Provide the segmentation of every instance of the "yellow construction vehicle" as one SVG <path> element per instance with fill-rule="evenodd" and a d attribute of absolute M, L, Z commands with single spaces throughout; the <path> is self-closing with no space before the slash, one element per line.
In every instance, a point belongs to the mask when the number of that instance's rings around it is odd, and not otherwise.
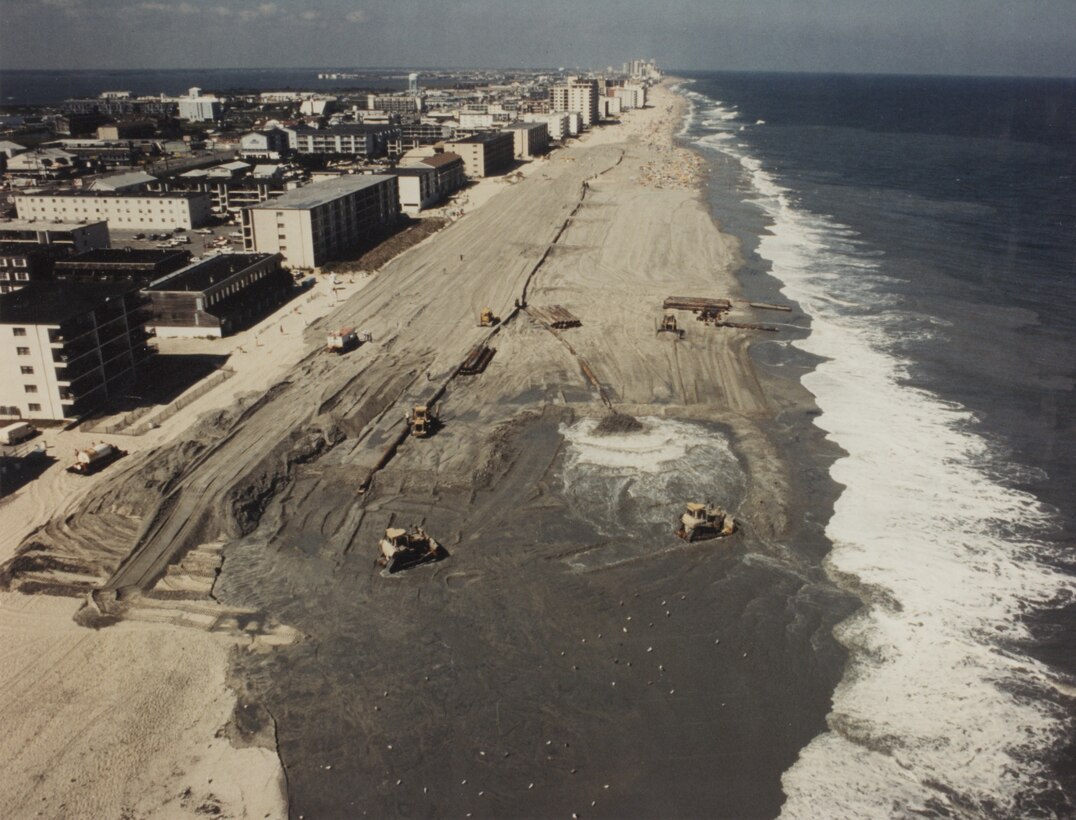
<path fill-rule="evenodd" d="M 675 533 L 679 537 L 689 542 L 730 536 L 736 530 L 736 524 L 734 518 L 719 506 L 702 503 L 693 502 L 686 504 L 686 511 L 681 515 L 678 528 Z"/>
<path fill-rule="evenodd" d="M 379 543 L 379 552 L 377 563 L 391 574 L 419 563 L 440 560 L 448 555 L 446 550 L 420 527 L 413 527 L 409 530 L 398 528 L 389 528 Z"/>
<path fill-rule="evenodd" d="M 408 417 L 408 422 L 412 436 L 421 438 L 428 437 L 431 433 L 435 418 L 434 414 L 427 405 L 415 405 L 412 412 Z"/>
<path fill-rule="evenodd" d="M 666 332 L 674 334 L 678 338 L 683 338 L 685 332 L 679 328 L 675 314 L 669 313 L 664 315 L 657 332 L 659 333 Z"/>
<path fill-rule="evenodd" d="M 499 322 L 499 318 L 494 315 L 491 308 L 486 307 L 481 310 L 479 326 L 482 327 L 491 327 L 495 325 Z"/>

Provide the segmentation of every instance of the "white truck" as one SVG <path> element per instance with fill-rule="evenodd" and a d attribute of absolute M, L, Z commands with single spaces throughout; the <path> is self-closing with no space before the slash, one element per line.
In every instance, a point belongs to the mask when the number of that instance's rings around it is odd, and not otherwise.
<path fill-rule="evenodd" d="M 16 422 L 0 428 L 0 444 L 9 445 L 14 445 L 33 437 L 38 431 L 32 425 L 27 422 Z"/>

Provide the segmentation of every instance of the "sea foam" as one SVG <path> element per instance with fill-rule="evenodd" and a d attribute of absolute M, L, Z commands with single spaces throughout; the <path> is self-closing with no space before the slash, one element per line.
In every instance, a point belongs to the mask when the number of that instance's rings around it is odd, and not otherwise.
<path fill-rule="evenodd" d="M 813 740 L 783 777 L 785 817 L 946 816 L 1014 815 L 1055 786 L 1040 760 L 1068 733 L 1067 718 L 1049 691 L 1055 682 L 1049 668 L 1027 656 L 1020 647 L 1029 637 L 1022 616 L 1076 592 L 1072 579 L 1041 562 L 1053 517 L 1034 497 L 999 481 L 998 452 L 977 430 L 974 417 L 961 406 L 905 383 L 910 363 L 892 352 L 908 323 L 897 298 L 886 289 L 885 260 L 832 217 L 809 213 L 794 203 L 790 192 L 743 149 L 703 133 L 695 143 L 736 157 L 751 182 L 755 201 L 773 223 L 757 248 L 784 289 L 812 318 L 811 335 L 795 345 L 824 359 L 803 381 L 823 412 L 815 421 L 848 454 L 833 464 L 830 476 L 844 487 L 826 531 L 833 545 L 826 568 L 833 580 L 862 597 L 864 608 L 834 631 L 851 655 L 827 720 L 830 729 Z M 710 108 L 706 118 L 732 123 Z M 699 95 L 699 108 L 712 103 Z"/>

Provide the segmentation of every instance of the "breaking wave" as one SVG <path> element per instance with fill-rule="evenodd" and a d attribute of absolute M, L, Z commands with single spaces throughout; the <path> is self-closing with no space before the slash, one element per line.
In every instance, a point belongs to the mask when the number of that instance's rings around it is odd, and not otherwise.
<path fill-rule="evenodd" d="M 1073 579 L 1042 563 L 1054 517 L 1031 495 L 1008 486 L 1003 455 L 977 430 L 974 416 L 963 407 L 905 383 L 910 363 L 895 353 L 895 344 L 913 323 L 887 284 L 883 257 L 834 218 L 810 213 L 742 146 L 729 143 L 728 131 L 739 127 L 733 112 L 690 90 L 697 113 L 689 135 L 697 145 L 735 157 L 752 186 L 750 197 L 772 223 L 757 248 L 788 296 L 813 318 L 810 336 L 793 344 L 824 360 L 802 380 L 823 413 L 814 421 L 848 454 L 832 464 L 831 478 L 845 486 L 826 531 L 833 546 L 825 568 L 835 582 L 860 596 L 865 607 L 837 627 L 834 635 L 850 652 L 845 673 L 834 694 L 827 731 L 813 740 L 783 777 L 784 817 L 945 816 L 1021 816 L 1037 812 L 1040 798 L 1057 789 L 1041 760 L 1068 735 L 1068 719 L 1058 700 L 1055 674 L 1023 651 L 1030 637 L 1022 616 L 1076 592 Z"/>

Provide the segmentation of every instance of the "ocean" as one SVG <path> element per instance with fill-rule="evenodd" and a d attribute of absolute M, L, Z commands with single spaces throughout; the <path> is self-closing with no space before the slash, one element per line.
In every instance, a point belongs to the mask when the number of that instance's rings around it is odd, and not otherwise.
<path fill-rule="evenodd" d="M 95 97 L 104 91 L 124 90 L 138 96 L 173 95 L 184 94 L 193 86 L 208 92 L 223 92 L 231 90 L 270 91 L 298 90 L 330 92 L 342 89 L 363 88 L 398 91 L 408 88 L 408 70 L 400 69 L 266 68 L 262 69 L 200 69 L 140 70 L 118 69 L 67 71 L 45 70 L 6 70 L 0 73 L 0 106 L 55 105 L 66 99 Z M 356 79 L 340 80 L 318 79 L 318 73 L 342 71 L 359 75 Z M 448 85 L 451 81 L 428 76 L 420 79 L 423 86 Z"/>
<path fill-rule="evenodd" d="M 1076 696 L 1076 393 L 1076 81 L 1071 80 L 685 73 L 691 112 L 679 137 L 707 157 L 711 166 L 709 193 L 715 218 L 745 244 L 744 287 L 751 293 L 774 283 L 810 317 L 810 333 L 789 341 L 756 345 L 757 359 L 770 370 L 805 359 L 814 364 L 801 379 L 822 412 L 812 419 L 845 453 L 827 468 L 842 489 L 825 531 L 833 546 L 823 565 L 832 582 L 861 598 L 863 607 L 834 630 L 849 656 L 823 733 L 812 741 L 782 778 L 785 817 L 1018 817 L 1066 815 L 1074 810 L 1072 697 Z"/>

